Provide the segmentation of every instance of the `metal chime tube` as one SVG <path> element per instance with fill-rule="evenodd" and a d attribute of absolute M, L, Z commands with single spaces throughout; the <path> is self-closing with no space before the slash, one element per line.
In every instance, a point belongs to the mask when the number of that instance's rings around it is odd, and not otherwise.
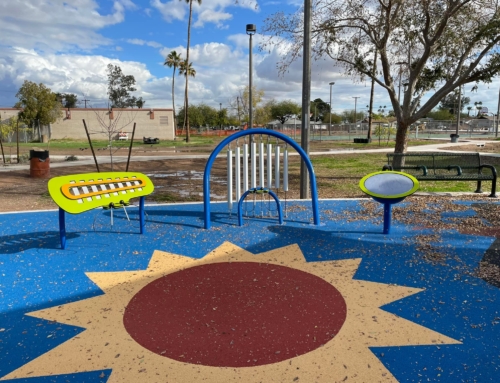
<path fill-rule="evenodd" d="M 233 202 L 232 189 L 232 156 L 233 152 L 229 149 L 227 152 L 227 178 L 228 198 L 228 207 L 231 211 Z"/>
<path fill-rule="evenodd" d="M 288 191 L 288 149 L 286 149 L 284 150 L 283 169 L 283 189 L 284 191 Z"/>
<path fill-rule="evenodd" d="M 235 149 L 235 175 L 236 201 L 238 202 L 241 196 L 241 178 L 240 180 L 241 174 L 241 150 L 239 146 L 238 145 Z"/>
<path fill-rule="evenodd" d="M 251 188 L 256 188 L 256 143 L 252 141 L 251 146 Z"/>
<path fill-rule="evenodd" d="M 275 188 L 278 189 L 280 188 L 280 172 L 279 174 L 280 168 L 280 148 L 277 144 L 275 147 Z"/>
<path fill-rule="evenodd" d="M 247 191 L 248 189 L 248 145 L 246 142 L 243 147 L 243 193 Z"/>
<path fill-rule="evenodd" d="M 259 185 L 260 187 L 264 187 L 265 186 L 264 181 L 265 177 L 264 176 L 264 162 L 265 156 L 264 147 L 264 143 L 261 141 L 259 145 Z"/>
<path fill-rule="evenodd" d="M 272 144 L 268 143 L 267 146 L 267 188 L 271 189 L 272 187 Z"/>

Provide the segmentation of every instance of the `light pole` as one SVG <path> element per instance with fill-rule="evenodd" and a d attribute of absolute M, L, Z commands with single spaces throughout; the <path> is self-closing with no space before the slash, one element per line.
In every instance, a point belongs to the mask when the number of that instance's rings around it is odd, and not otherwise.
<path fill-rule="evenodd" d="M 253 107 L 252 102 L 253 102 L 252 97 L 252 37 L 256 32 L 256 25 L 254 24 L 247 24 L 246 27 L 246 32 L 249 36 L 249 123 L 248 127 L 249 129 L 253 128 L 253 115 L 252 111 Z"/>
<path fill-rule="evenodd" d="M 361 97 L 359 96 L 354 96 L 356 97 L 351 97 L 355 99 L 355 105 L 354 116 L 354 120 L 355 130 L 357 129 L 357 125 L 356 121 L 357 117 L 357 99 Z"/>
<path fill-rule="evenodd" d="M 222 108 L 221 110 L 222 103 L 220 103 L 220 111 L 219 115 L 220 121 L 220 130 L 222 130 Z"/>
<path fill-rule="evenodd" d="M 329 83 L 330 87 L 330 105 L 329 122 L 329 135 L 331 135 L 331 123 L 332 105 L 332 87 L 335 83 L 336 82 L 331 82 Z"/>
<path fill-rule="evenodd" d="M 495 133 L 495 137 L 498 137 L 499 124 L 500 116 L 500 88 L 499 90 L 499 95 L 497 109 L 497 120 Z"/>

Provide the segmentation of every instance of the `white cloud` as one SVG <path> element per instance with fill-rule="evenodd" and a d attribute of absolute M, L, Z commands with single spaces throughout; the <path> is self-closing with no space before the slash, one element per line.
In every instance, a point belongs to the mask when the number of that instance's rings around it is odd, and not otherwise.
<path fill-rule="evenodd" d="M 238 1 L 232 0 L 204 0 L 200 6 L 195 0 L 192 7 L 195 18 L 193 26 L 198 28 L 203 26 L 208 23 L 212 23 L 222 29 L 226 28 L 223 22 L 232 18 L 232 14 L 225 11 L 228 8 L 233 7 L 250 9 L 258 12 L 258 5 L 256 1 L 252 0 L 242 0 Z M 164 3 L 160 0 L 151 0 L 150 5 L 158 10 L 166 21 L 171 22 L 175 20 L 183 20 L 189 13 L 189 6 L 185 1 L 171 0 Z"/>
<path fill-rule="evenodd" d="M 121 61 L 101 56 L 88 56 L 72 54 L 57 55 L 53 54 L 47 54 L 43 56 L 33 50 L 17 48 L 4 50 L 0 54 L 0 83 L 11 89 L 18 89 L 26 79 L 37 83 L 43 83 L 55 92 L 66 92 L 78 94 L 79 98 L 85 97 L 100 105 L 106 98 L 107 76 L 107 67 L 109 63 L 120 66 L 124 74 L 135 76 L 140 97 L 142 89 L 153 77 L 144 64 L 136 62 Z M 15 101 L 12 93 L 8 105 L 12 105 Z M 5 101 L 0 103 L 5 106 Z"/>
<path fill-rule="evenodd" d="M 164 19 L 169 22 L 171 22 L 174 20 L 183 20 L 186 14 L 186 7 L 184 3 L 178 0 L 171 0 L 164 3 L 160 0 L 151 0 L 150 3 L 151 6 L 159 11 Z"/>
<path fill-rule="evenodd" d="M 112 14 L 103 15 L 98 12 L 99 6 L 95 0 L 76 0 L 69 2 L 62 0 L 25 0 L 23 1 L 0 1 L 0 26 L 1 44 L 7 46 L 23 46 L 29 48 L 35 48 L 49 51 L 60 50 L 70 47 L 76 47 L 82 49 L 91 49 L 101 45 L 111 44 L 111 41 L 95 32 L 104 27 L 120 23 L 124 20 L 124 8 L 129 9 L 135 5 L 129 0 L 114 1 Z"/>
<path fill-rule="evenodd" d="M 126 41 L 131 44 L 136 45 L 144 45 L 149 46 L 155 48 L 161 48 L 162 46 L 163 45 L 159 43 L 154 41 L 147 41 L 139 39 L 127 39 Z"/>
<path fill-rule="evenodd" d="M 192 25 L 197 28 L 203 27 L 207 23 L 214 23 L 217 27 L 222 28 L 223 26 L 222 20 L 223 22 L 232 18 L 231 14 L 224 12 L 218 12 L 210 9 L 206 9 L 199 13 L 197 21 Z"/>
<path fill-rule="evenodd" d="M 205 68 L 209 68 L 213 67 L 218 68 L 230 67 L 234 64 L 236 60 L 242 59 L 242 53 L 238 51 L 233 51 L 230 46 L 220 43 L 207 43 L 205 44 L 199 44 L 190 47 L 190 60 L 195 68 L 201 66 Z M 186 57 L 186 48 L 182 46 L 177 46 L 179 47 L 167 48 L 160 50 L 161 57 L 166 57 L 170 52 L 174 50 L 184 58 Z"/>

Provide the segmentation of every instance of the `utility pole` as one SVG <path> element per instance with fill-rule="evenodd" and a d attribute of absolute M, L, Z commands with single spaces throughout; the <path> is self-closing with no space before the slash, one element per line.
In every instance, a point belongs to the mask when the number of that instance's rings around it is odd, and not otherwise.
<path fill-rule="evenodd" d="M 458 137 L 459 132 L 461 109 L 461 101 L 462 95 L 461 93 L 462 89 L 462 85 L 459 85 L 458 101 L 457 116 L 456 134 Z"/>
<path fill-rule="evenodd" d="M 241 118 L 239 104 L 239 96 L 237 96 L 237 104 L 238 116 L 240 128 L 241 128 Z"/>
<path fill-rule="evenodd" d="M 355 130 L 357 126 L 356 127 L 357 113 L 357 99 L 361 97 L 359 96 L 355 96 L 357 97 L 351 97 L 355 99 L 355 107 L 354 118 Z"/>
<path fill-rule="evenodd" d="M 495 133 L 495 137 L 498 137 L 499 126 L 500 114 L 500 88 L 499 90 L 498 104 L 497 109 L 497 120 Z"/>
<path fill-rule="evenodd" d="M 84 101 L 85 105 L 84 107 L 87 108 L 87 102 L 91 100 L 85 99 L 81 101 Z"/>
<path fill-rule="evenodd" d="M 309 137 L 310 115 L 311 77 L 311 4 L 311 0 L 304 0 L 304 28 L 303 45 L 302 98 L 302 111 L 301 115 L 302 119 L 301 128 L 301 146 L 305 153 L 309 156 Z M 308 170 L 303 158 L 301 161 L 300 174 L 300 199 L 306 199 L 309 197 Z"/>
<path fill-rule="evenodd" d="M 400 90 L 401 86 L 402 72 L 402 65 L 408 64 L 405 62 L 397 62 L 396 65 L 399 65 L 399 77 L 398 94 L 398 104 L 400 104 Z"/>

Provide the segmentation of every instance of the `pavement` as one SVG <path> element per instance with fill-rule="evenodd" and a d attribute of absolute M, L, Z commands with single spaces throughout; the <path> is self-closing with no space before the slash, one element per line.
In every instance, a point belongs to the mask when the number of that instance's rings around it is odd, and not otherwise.
<path fill-rule="evenodd" d="M 436 151 L 453 152 L 453 147 L 462 146 L 470 141 L 462 140 L 457 143 L 450 143 L 448 139 L 434 139 L 434 141 L 439 141 L 439 143 L 418 146 L 408 147 L 408 152 L 423 151 Z M 65 161 L 66 156 L 51 155 L 51 168 L 67 167 L 87 165 L 95 165 L 94 157 L 86 155 L 78 156 L 78 161 Z M 147 156 L 132 156 L 130 160 L 136 162 L 153 160 L 169 160 L 182 158 L 183 159 L 208 159 L 209 154 L 186 154 L 174 153 L 176 154 Z M 313 151 L 309 154 L 310 156 L 321 155 L 364 153 L 384 153 L 393 152 L 394 148 L 379 148 L 381 149 L 345 150 Z M 0 172 L 16 171 L 21 170 L 28 170 L 30 167 L 29 163 L 25 164 L 16 164 L 0 167 Z M 97 159 L 99 164 L 105 165 L 110 164 L 110 156 L 97 155 Z M 122 163 L 127 162 L 128 156 L 113 156 L 113 163 Z M 497 141 L 487 141 L 480 141 L 487 145 L 489 143 L 496 143 Z M 488 156 L 500 156 L 500 154 L 492 153 L 487 153 Z M 226 158 L 226 154 L 221 154 L 217 157 Z M 297 153 L 290 153 L 291 156 L 298 155 Z M 473 143 L 478 143 L 479 141 L 474 140 Z"/>
<path fill-rule="evenodd" d="M 235 207 L 229 211 L 226 203 L 211 203 L 211 229 L 204 230 L 203 204 L 146 205 L 146 233 L 139 235 L 138 208 L 112 211 L 98 209 L 77 215 L 66 214 L 67 250 L 60 249 L 57 210 L 0 214 L 0 381 L 21 383 L 164 382 L 186 383 L 197 382 L 305 382 L 497 382 L 500 375 L 500 287 L 478 276 L 479 264 L 488 257 L 498 257 L 497 227 L 489 224 L 488 230 L 473 233 L 434 229 L 424 224 L 416 226 L 394 219 L 389 234 L 382 234 L 383 207 L 379 206 L 371 213 L 366 213 L 365 199 L 319 200 L 321 225 L 312 225 L 311 201 L 286 201 L 285 225 L 279 225 L 267 203 L 246 203 L 244 225 L 239 227 Z M 478 217 L 473 202 L 457 198 L 452 202 L 460 207 L 437 216 L 429 210 L 429 218 L 443 223 Z M 413 148 L 419 150 L 453 149 L 457 144 L 443 143 Z M 421 240 L 427 249 L 431 248 L 441 261 L 427 258 Z M 496 200 L 484 202 L 493 209 L 499 204 Z M 399 205 L 411 207 L 410 198 Z M 332 154 L 368 151 L 337 151 Z"/>
<path fill-rule="evenodd" d="M 64 382 L 214 382 L 425 382 L 497 382 L 500 375 L 500 307 L 500 289 L 479 278 L 475 272 L 486 253 L 496 247 L 495 237 L 417 227 L 394 220 L 390 234 L 382 234 L 382 206 L 362 220 L 351 218 L 363 209 L 364 200 L 323 200 L 319 202 L 321 226 L 311 225 L 311 209 L 309 201 L 288 201 L 285 225 L 279 225 L 276 217 L 245 217 L 243 227 L 237 225 L 237 216 L 222 203 L 212 203 L 211 213 L 212 229 L 203 230 L 203 207 L 200 203 L 147 206 L 146 234 L 140 235 L 137 208 L 128 208 L 129 222 L 123 211 L 115 211 L 112 226 L 109 211 L 95 210 L 76 215 L 66 215 L 67 249 L 60 250 L 57 211 L 0 214 L 0 381 L 29 383 Z M 455 201 L 464 208 L 444 214 L 443 222 L 475 216 L 471 201 Z M 419 237 L 425 236 L 443 261 L 431 262 L 421 251 Z M 257 208 L 266 210 L 266 204 L 257 203 Z"/>

